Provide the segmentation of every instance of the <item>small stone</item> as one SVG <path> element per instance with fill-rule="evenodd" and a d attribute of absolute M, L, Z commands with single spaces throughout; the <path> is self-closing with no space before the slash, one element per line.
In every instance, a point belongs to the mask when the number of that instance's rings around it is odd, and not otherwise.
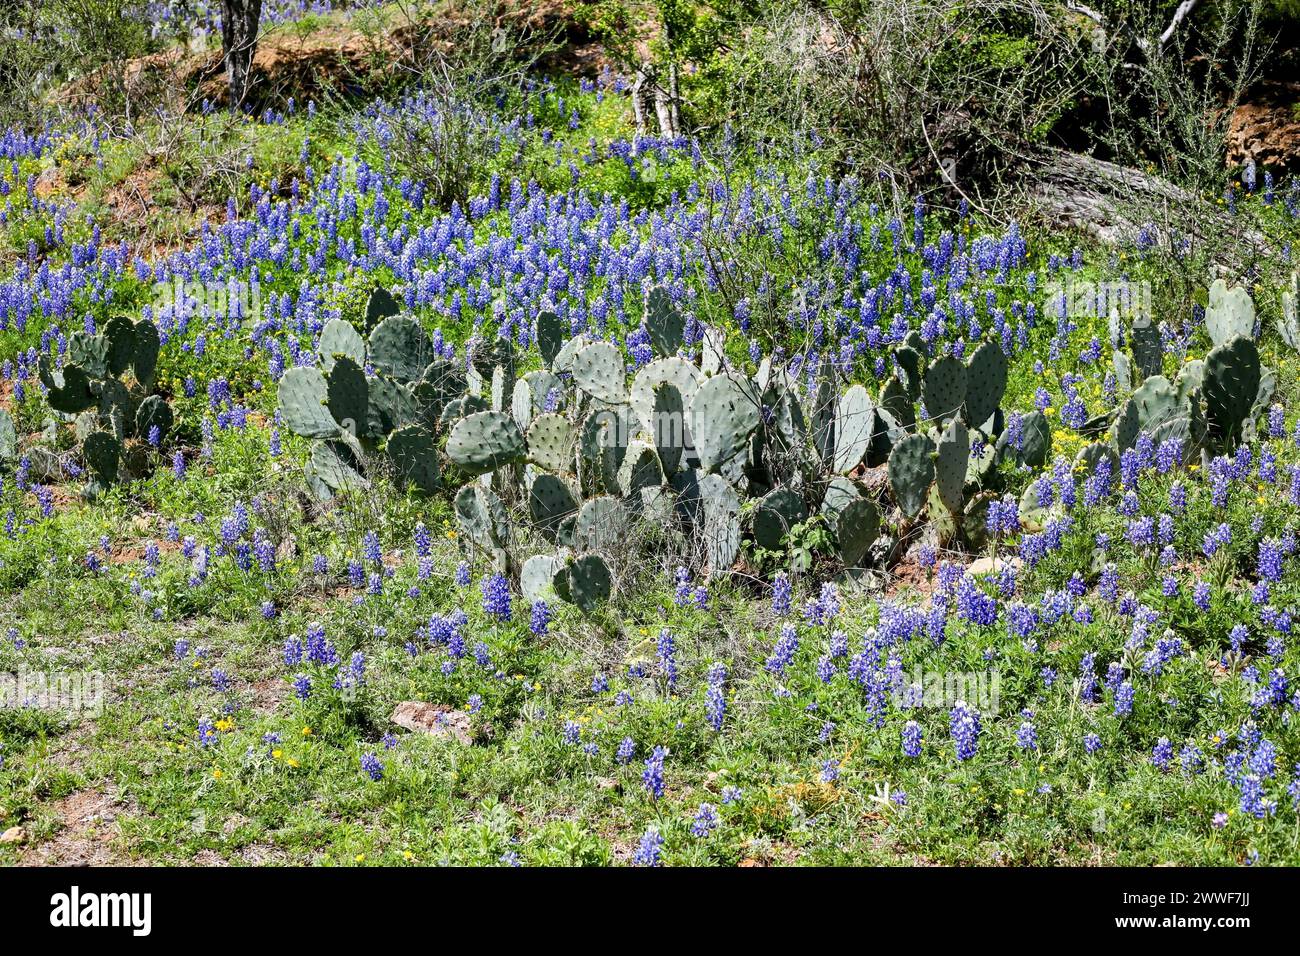
<path fill-rule="evenodd" d="M 4 831 L 0 836 L 0 844 L 20 844 L 26 841 L 26 833 L 23 827 L 19 826 L 14 826 Z"/>
<path fill-rule="evenodd" d="M 390 718 L 391 722 L 410 731 L 445 737 L 451 737 L 467 745 L 472 743 L 473 736 L 470 716 L 467 712 L 450 710 L 447 706 L 418 701 L 404 701 L 397 705 Z"/>
<path fill-rule="evenodd" d="M 968 566 L 967 570 L 970 575 L 977 576 L 1000 572 L 1008 567 L 1019 570 L 1023 562 L 1019 557 L 999 558 L 990 558 L 986 556 L 977 559 Z"/>

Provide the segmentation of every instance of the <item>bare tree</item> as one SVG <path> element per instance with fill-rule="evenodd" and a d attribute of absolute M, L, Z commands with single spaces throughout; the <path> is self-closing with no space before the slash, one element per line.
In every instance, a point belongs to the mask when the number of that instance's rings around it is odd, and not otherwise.
<path fill-rule="evenodd" d="M 230 103 L 232 109 L 239 109 L 248 94 L 249 74 L 256 48 L 262 0 L 222 0 L 222 39 L 223 61 L 228 76 Z"/>

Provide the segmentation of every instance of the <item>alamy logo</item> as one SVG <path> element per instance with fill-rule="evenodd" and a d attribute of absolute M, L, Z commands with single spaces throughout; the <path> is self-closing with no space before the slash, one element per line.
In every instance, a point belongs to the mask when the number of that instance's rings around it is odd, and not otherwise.
<path fill-rule="evenodd" d="M 75 884 L 68 893 L 59 893 L 51 896 L 50 926 L 62 928 L 91 927 L 130 927 L 136 937 L 148 936 L 151 931 L 151 893 L 82 893 Z"/>
<path fill-rule="evenodd" d="M 212 281 L 184 280 L 177 276 L 170 282 L 155 283 L 155 308 L 174 319 L 197 318 L 237 319 L 256 323 L 262 318 L 262 296 L 259 282 L 255 279 L 250 282 L 233 278 Z"/>
<path fill-rule="evenodd" d="M 1047 284 L 1045 288 L 1045 308 L 1050 316 L 1057 318 L 1109 318 L 1113 313 L 1126 320 L 1149 319 L 1152 315 L 1152 283 L 1121 280 L 1094 282 L 1085 280 L 1068 279 Z"/>

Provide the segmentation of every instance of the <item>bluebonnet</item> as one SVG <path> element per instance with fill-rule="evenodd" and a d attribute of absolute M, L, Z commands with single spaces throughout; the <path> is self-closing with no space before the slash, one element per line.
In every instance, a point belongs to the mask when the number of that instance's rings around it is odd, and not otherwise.
<path fill-rule="evenodd" d="M 1170 762 L 1173 757 L 1173 743 L 1166 737 L 1161 737 L 1154 746 L 1152 751 L 1151 762 L 1156 768 L 1162 771 L 1166 771 Z"/>
<path fill-rule="evenodd" d="M 904 755 L 914 758 L 920 756 L 922 751 L 922 731 L 920 726 L 915 720 L 909 720 L 904 726 L 902 733 L 902 748 Z"/>
<path fill-rule="evenodd" d="M 663 778 L 664 760 L 667 754 L 666 748 L 657 745 L 645 762 L 642 779 L 644 785 L 653 798 L 657 800 L 663 796 L 665 787 Z"/>
<path fill-rule="evenodd" d="M 715 731 L 721 731 L 726 708 L 725 695 L 725 685 L 728 675 L 728 670 L 725 664 L 716 662 L 709 667 L 706 678 L 706 720 Z"/>
<path fill-rule="evenodd" d="M 657 827 L 652 826 L 642 835 L 637 849 L 633 857 L 633 864 L 650 867 L 656 867 L 661 865 L 661 854 L 663 839 Z"/>
<path fill-rule="evenodd" d="M 765 663 L 765 669 L 771 673 L 781 676 L 792 662 L 799 647 L 799 640 L 796 628 L 791 624 L 784 624 L 781 629 L 779 638 L 771 653 Z"/>
<path fill-rule="evenodd" d="M 675 639 L 670 629 L 662 628 L 656 642 L 656 651 L 660 673 L 664 680 L 667 689 L 671 692 L 677 688 L 678 672 L 676 657 L 676 644 Z"/>
<path fill-rule="evenodd" d="M 1037 730 L 1032 721 L 1032 712 L 1026 711 L 1022 714 L 1024 718 L 1016 731 L 1016 747 L 1027 750 L 1037 750 L 1038 746 Z"/>
<path fill-rule="evenodd" d="M 550 608 L 546 601 L 540 599 L 533 602 L 530 613 L 530 631 L 537 636 L 541 636 L 547 633 L 552 616 Z"/>
<path fill-rule="evenodd" d="M 498 572 L 483 580 L 481 587 L 483 598 L 483 609 L 488 616 L 498 621 L 505 622 L 511 620 L 511 606 L 508 580 Z"/>
<path fill-rule="evenodd" d="M 716 808 L 710 803 L 701 803 L 692 821 L 691 834 L 697 837 L 706 836 L 719 825 L 719 819 Z"/>
<path fill-rule="evenodd" d="M 964 701 L 958 701 L 950 713 L 950 733 L 954 742 L 957 759 L 964 761 L 975 757 L 981 728 L 979 714 Z"/>
<path fill-rule="evenodd" d="M 676 587 L 674 597 L 674 603 L 680 607 L 690 603 L 692 596 L 691 578 L 690 573 L 686 568 L 678 566 L 675 575 Z"/>
<path fill-rule="evenodd" d="M 1135 695 L 1134 686 L 1127 681 L 1123 681 L 1114 693 L 1114 716 L 1125 716 L 1131 713 Z"/>
<path fill-rule="evenodd" d="M 360 764 L 363 771 L 369 776 L 371 780 L 376 782 L 382 780 L 384 775 L 384 765 L 373 752 L 366 752 L 360 759 Z"/>

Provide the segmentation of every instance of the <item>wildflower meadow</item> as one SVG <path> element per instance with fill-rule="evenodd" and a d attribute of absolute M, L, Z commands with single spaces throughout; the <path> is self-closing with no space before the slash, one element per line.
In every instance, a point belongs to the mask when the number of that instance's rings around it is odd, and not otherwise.
<path fill-rule="evenodd" d="M 564 6 L 570 33 L 442 6 L 419 24 L 454 37 L 419 61 L 404 5 L 262 3 L 258 53 L 240 68 L 220 40 L 238 4 L 137 4 L 116 21 L 133 56 L 119 85 L 110 50 L 94 60 L 77 20 L 9 23 L 8 44 L 40 40 L 65 51 L 0 131 L 0 864 L 341 867 L 1294 866 L 1300 859 L 1300 331 L 1297 297 L 1300 185 L 1277 156 L 1194 159 L 1198 141 L 1146 142 L 1142 163 L 1102 137 L 1082 79 L 1067 111 L 1043 85 L 1016 100 L 1024 143 L 1134 172 L 1101 223 L 1059 217 L 1028 186 L 995 190 L 1032 166 L 1008 153 L 978 169 L 941 162 L 960 128 L 1011 141 L 977 99 L 949 112 L 935 85 L 904 111 L 882 92 L 873 121 L 853 112 L 836 59 L 774 73 L 787 39 L 773 17 L 803 5 L 645 4 L 664 32 L 648 46 L 629 47 L 635 4 Z M 936 33 L 928 63 L 1006 92 L 1051 49 L 1055 75 L 1102 76 L 1091 19 L 1045 3 L 1053 21 L 980 20 L 963 39 Z M 1201 7 L 1144 49 L 1149 72 L 1219 55 L 1230 67 L 1245 24 Z M 1129 91 L 1129 139 L 1183 102 L 1144 114 Z M 831 4 L 825 30 L 864 30 Z M 822 32 L 807 57 L 848 55 Z M 1136 179 L 1170 184 L 1158 209 Z M 924 3 L 950 13 L 999 5 Z"/>

